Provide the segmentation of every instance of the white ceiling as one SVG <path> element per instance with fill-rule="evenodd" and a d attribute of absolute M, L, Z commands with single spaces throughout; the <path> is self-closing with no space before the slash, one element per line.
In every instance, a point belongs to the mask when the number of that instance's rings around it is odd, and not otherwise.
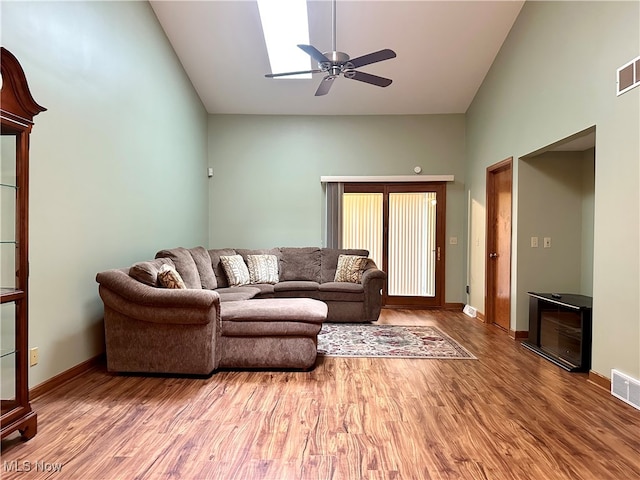
<path fill-rule="evenodd" d="M 372 114 L 416 114 L 465 113 L 523 5 L 524 1 L 463 1 L 337 0 L 337 50 L 348 53 L 352 58 L 386 48 L 394 49 L 398 58 L 362 67 L 362 71 L 393 79 L 390 87 L 382 88 L 339 77 L 328 95 L 315 98 L 314 93 L 323 75 L 317 73 L 312 80 L 268 79 L 263 76 L 270 68 L 256 2 L 251 0 L 168 1 L 152 0 L 151 5 L 186 72 L 209 113 L 236 114 L 310 114 L 319 115 Z M 331 2 L 327 0 L 309 0 L 310 43 L 323 52 L 331 50 Z"/>

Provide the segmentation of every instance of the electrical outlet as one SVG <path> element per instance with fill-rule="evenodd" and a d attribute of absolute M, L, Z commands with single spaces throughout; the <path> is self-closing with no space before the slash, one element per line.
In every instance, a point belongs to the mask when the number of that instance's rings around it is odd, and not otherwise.
<path fill-rule="evenodd" d="M 546 248 L 551 248 L 551 237 L 544 237 L 543 242 L 543 247 Z"/>
<path fill-rule="evenodd" d="M 34 347 L 30 349 L 30 366 L 34 366 L 38 364 L 39 358 L 39 354 L 38 347 Z"/>

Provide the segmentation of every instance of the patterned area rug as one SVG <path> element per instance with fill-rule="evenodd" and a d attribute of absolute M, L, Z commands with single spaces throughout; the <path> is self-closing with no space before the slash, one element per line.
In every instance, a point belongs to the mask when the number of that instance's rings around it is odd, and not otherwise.
<path fill-rule="evenodd" d="M 356 324 L 324 324 L 318 336 L 318 354 L 326 356 L 351 357 L 384 357 L 407 358 L 452 359 L 478 359 L 454 340 L 449 337 L 437 328 L 432 326 L 407 326 Z"/>

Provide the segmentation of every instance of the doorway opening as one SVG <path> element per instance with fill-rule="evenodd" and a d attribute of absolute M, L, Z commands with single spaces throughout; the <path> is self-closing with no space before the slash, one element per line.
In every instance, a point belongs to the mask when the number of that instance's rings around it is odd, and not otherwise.
<path fill-rule="evenodd" d="M 577 294 L 591 297 L 593 292 L 594 214 L 595 205 L 596 127 L 593 126 L 521 157 L 518 163 L 518 210 L 517 299 L 515 329 L 516 335 L 528 336 L 528 292 Z"/>

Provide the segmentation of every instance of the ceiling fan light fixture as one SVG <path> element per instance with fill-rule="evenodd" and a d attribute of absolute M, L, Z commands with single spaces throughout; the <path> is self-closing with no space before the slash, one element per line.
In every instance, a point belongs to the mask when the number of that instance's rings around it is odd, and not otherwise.
<path fill-rule="evenodd" d="M 386 78 L 356 70 L 360 67 L 395 58 L 396 54 L 393 50 L 385 49 L 377 51 L 351 59 L 348 54 L 338 51 L 336 47 L 336 0 L 332 0 L 332 50 L 323 53 L 315 47 L 306 43 L 298 43 L 297 47 L 318 63 L 318 68 L 313 70 L 265 74 L 267 78 L 290 77 L 305 73 L 309 74 L 320 73 L 327 74 L 316 91 L 315 96 L 322 96 L 328 93 L 335 78 L 342 75 L 347 79 L 353 80 L 381 87 L 386 87 L 393 83 L 391 79 Z"/>

